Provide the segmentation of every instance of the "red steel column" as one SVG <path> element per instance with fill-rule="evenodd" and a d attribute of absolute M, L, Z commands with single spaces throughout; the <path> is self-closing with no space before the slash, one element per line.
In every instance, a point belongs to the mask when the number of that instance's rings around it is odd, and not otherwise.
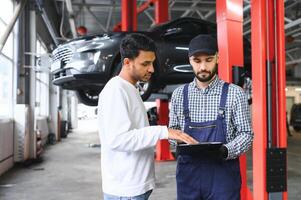
<path fill-rule="evenodd" d="M 217 0 L 216 3 L 216 10 L 218 30 L 217 37 L 218 35 L 219 59 L 219 64 L 218 73 L 220 78 L 228 82 L 232 82 L 232 66 L 243 66 L 243 31 L 242 33 L 243 25 L 243 0 Z M 240 158 L 240 165 L 242 181 L 241 194 L 241 199 L 243 200 L 250 199 L 251 199 L 251 194 L 247 187 L 247 162 L 246 155 L 242 155 Z"/>
<path fill-rule="evenodd" d="M 169 20 L 168 9 L 169 5 L 168 7 L 168 0 L 156 0 L 155 3 L 155 23 L 158 24 L 165 22 Z"/>
<path fill-rule="evenodd" d="M 137 13 L 136 0 L 122 0 L 121 4 L 122 6 L 122 19 L 121 30 L 124 31 L 136 31 L 137 29 Z"/>
<path fill-rule="evenodd" d="M 168 0 L 152 0 L 155 4 L 155 23 L 157 24 L 162 23 L 168 21 L 169 17 L 168 16 Z M 164 139 L 159 141 L 158 142 L 156 148 L 156 160 L 159 161 L 173 160 L 175 159 L 173 155 L 171 154 L 170 150 L 170 146 L 168 140 Z M 168 106 L 168 101 L 166 100 L 158 99 L 156 100 L 159 119 L 158 124 L 161 125 L 168 125 L 168 111 L 169 113 Z"/>
<path fill-rule="evenodd" d="M 252 56 L 252 75 L 253 97 L 252 118 L 257 120 L 253 120 L 254 137 L 253 146 L 253 155 L 256 155 L 256 159 L 253 159 L 253 193 L 256 199 L 257 200 L 268 200 L 268 195 L 266 191 L 266 160 L 267 138 L 267 128 L 266 85 L 266 59 L 267 61 L 266 48 L 267 44 L 266 39 L 266 0 L 251 0 L 251 22 L 252 20 L 251 26 Z"/>
<path fill-rule="evenodd" d="M 242 30 L 243 26 L 243 0 L 217 0 L 216 3 L 216 10 L 218 31 L 217 36 L 218 36 L 219 58 L 219 73 L 219 77 L 228 82 L 232 82 L 232 66 L 243 66 L 243 34 Z"/>

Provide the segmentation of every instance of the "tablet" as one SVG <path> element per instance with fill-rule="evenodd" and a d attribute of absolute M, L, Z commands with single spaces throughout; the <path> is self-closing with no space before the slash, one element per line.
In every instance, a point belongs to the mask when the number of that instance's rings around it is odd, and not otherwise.
<path fill-rule="evenodd" d="M 219 150 L 223 143 L 219 142 L 200 142 L 202 143 L 194 144 L 178 144 L 177 147 L 177 154 L 180 155 L 200 155 L 209 153 L 214 154 L 216 153 L 217 155 L 219 152 Z"/>

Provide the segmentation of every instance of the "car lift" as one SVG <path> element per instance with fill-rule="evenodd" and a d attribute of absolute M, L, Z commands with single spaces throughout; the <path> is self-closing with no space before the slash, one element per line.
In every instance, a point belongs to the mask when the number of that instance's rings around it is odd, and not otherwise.
<path fill-rule="evenodd" d="M 252 109 L 254 137 L 253 150 L 253 194 L 247 186 L 247 164 L 246 154 L 240 157 L 242 181 L 241 200 L 287 200 L 287 167 L 286 152 L 287 144 L 286 140 L 285 83 L 285 65 L 284 20 L 284 0 L 251 0 L 251 15 L 252 24 L 251 28 L 252 32 L 251 36 L 252 48 L 252 82 L 253 92 L 252 96 L 253 102 Z M 232 76 L 242 69 L 243 65 L 243 0 L 216 0 L 216 15 L 218 31 L 218 41 L 220 62 L 219 63 L 219 77 L 226 81 L 231 82 L 236 78 Z M 160 23 L 168 20 L 168 1 L 160 0 L 149 0 L 136 10 L 136 0 L 122 0 L 122 31 L 131 31 L 136 30 L 137 22 L 137 14 L 144 10 L 149 6 L 155 4 L 155 11 L 156 23 Z M 157 100 L 159 119 L 159 124 L 168 124 L 168 102 L 161 100 Z M 161 155 L 164 151 L 164 156 L 157 160 L 164 160 L 166 155 L 166 160 L 170 160 L 168 145 L 164 144 L 159 150 Z M 163 142 L 159 142 L 159 147 L 162 143 Z M 118 29 L 118 25 L 114 28 Z"/>
<path fill-rule="evenodd" d="M 284 4 L 283 0 L 252 0 L 251 3 L 252 36 L 251 40 L 252 44 L 252 65 L 253 97 L 252 114 L 254 134 L 253 151 L 253 195 L 247 186 L 246 165 L 246 155 L 240 157 L 242 179 L 241 199 L 272 200 L 287 199 L 287 172 L 286 149 L 287 145 L 286 138 L 285 85 L 285 57 L 284 34 Z M 220 78 L 232 83 L 232 74 L 236 66 L 243 66 L 242 44 L 243 10 L 243 0 L 217 0 L 216 7 L 218 31 L 218 40 L 220 61 L 219 74 Z"/>
<path fill-rule="evenodd" d="M 253 154 L 255 159 L 253 159 L 253 198 L 261 200 L 287 199 L 287 171 L 286 150 L 287 146 L 286 123 L 285 76 L 285 56 L 284 11 L 284 0 L 253 0 L 251 5 L 252 21 L 251 29 L 252 31 L 251 39 L 252 45 L 252 57 L 253 97 L 253 120 L 253 126 L 255 134 L 253 145 Z"/>

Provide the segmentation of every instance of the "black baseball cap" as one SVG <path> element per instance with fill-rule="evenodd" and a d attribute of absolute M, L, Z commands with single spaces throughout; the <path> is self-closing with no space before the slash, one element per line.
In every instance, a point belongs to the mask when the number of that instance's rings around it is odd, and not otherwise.
<path fill-rule="evenodd" d="M 189 48 L 188 55 L 190 57 L 195 54 L 198 53 L 205 53 L 209 55 L 214 55 L 218 50 L 216 38 L 208 34 L 200 34 L 192 39 L 189 44 Z"/>

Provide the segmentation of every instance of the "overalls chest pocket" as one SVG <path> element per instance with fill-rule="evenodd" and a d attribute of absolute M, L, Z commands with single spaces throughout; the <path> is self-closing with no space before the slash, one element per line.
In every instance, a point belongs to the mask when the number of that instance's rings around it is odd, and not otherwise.
<path fill-rule="evenodd" d="M 185 132 L 192 136 L 194 138 L 199 142 L 222 142 L 224 141 L 219 141 L 217 137 L 215 137 L 216 133 L 217 131 L 218 133 L 218 128 L 216 122 L 214 121 L 210 122 L 196 123 L 191 122 L 186 125 L 186 128 Z"/>

